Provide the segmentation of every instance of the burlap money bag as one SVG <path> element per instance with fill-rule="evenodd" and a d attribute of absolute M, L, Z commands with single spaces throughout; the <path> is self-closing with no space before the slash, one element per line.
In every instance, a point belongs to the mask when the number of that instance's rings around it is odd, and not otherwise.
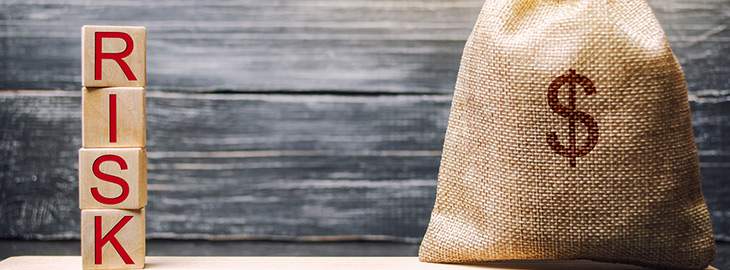
<path fill-rule="evenodd" d="M 667 268 L 704 268 L 714 257 L 714 244 L 709 216 L 701 191 L 696 147 L 694 143 L 686 85 L 683 74 L 653 13 L 643 0 L 490 0 L 485 2 L 474 29 L 466 44 L 456 85 L 441 161 L 435 206 L 419 253 L 421 261 L 453 263 L 519 259 L 588 259 Z"/>

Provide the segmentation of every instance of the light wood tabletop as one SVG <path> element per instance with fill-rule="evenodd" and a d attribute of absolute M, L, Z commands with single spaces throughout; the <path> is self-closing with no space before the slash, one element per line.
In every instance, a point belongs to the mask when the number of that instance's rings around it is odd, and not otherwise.
<path fill-rule="evenodd" d="M 362 269 L 395 270 L 430 270 L 443 269 L 447 270 L 474 269 L 561 269 L 643 269 L 638 267 L 626 265 L 594 262 L 585 260 L 567 261 L 549 261 L 507 262 L 473 265 L 437 264 L 419 262 L 417 257 L 164 257 L 150 256 L 146 258 L 145 269 L 157 269 L 161 270 L 182 269 L 199 270 L 216 269 L 236 269 L 259 270 L 265 269 L 286 270 L 290 269 L 303 270 L 311 269 L 322 270 Z M 62 270 L 74 270 L 81 269 L 81 258 L 77 256 L 17 256 L 0 261 L 0 269 L 7 270 L 45 269 Z"/>

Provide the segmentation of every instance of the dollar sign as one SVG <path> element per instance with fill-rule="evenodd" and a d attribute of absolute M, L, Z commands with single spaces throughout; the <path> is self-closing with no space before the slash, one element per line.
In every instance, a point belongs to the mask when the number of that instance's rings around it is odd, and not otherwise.
<path fill-rule="evenodd" d="M 585 94 L 589 96 L 597 92 L 592 81 L 586 77 L 576 73 L 575 69 L 570 69 L 567 73 L 554 79 L 549 86 L 548 95 L 548 103 L 553 112 L 561 116 L 569 119 L 569 140 L 567 148 L 559 143 L 556 132 L 548 132 L 547 137 L 547 142 L 555 153 L 563 156 L 569 158 L 569 163 L 571 167 L 576 167 L 576 158 L 587 155 L 597 144 L 599 135 L 597 123 L 590 115 L 584 112 L 576 110 L 576 85 L 583 87 Z M 576 121 L 580 121 L 587 129 L 588 135 L 581 147 L 577 147 L 576 142 Z M 564 106 L 560 103 L 558 97 L 559 89 L 566 84 L 569 86 L 569 92 L 568 105 Z"/>

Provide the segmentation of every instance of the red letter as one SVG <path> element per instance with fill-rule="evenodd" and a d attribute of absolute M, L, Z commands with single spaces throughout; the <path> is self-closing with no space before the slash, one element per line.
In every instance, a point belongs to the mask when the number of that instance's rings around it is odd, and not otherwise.
<path fill-rule="evenodd" d="M 97 158 L 94 162 L 92 168 L 93 174 L 98 178 L 105 181 L 117 184 L 122 188 L 122 193 L 118 196 L 113 198 L 109 198 L 101 195 L 96 187 L 92 188 L 91 189 L 92 196 L 99 202 L 105 204 L 117 204 L 122 202 L 128 197 L 129 191 L 129 187 L 127 182 L 123 179 L 116 176 L 106 174 L 100 171 L 100 167 L 103 162 L 110 161 L 116 162 L 120 167 L 121 170 L 127 170 L 128 168 L 126 162 L 120 156 L 112 155 L 104 155 Z"/>
<path fill-rule="evenodd" d="M 111 243 L 114 248 L 126 264 L 134 264 L 133 260 L 129 256 L 125 249 L 121 245 L 115 235 L 117 233 L 134 217 L 130 216 L 124 216 L 105 236 L 101 237 L 102 223 L 102 216 L 95 216 L 95 222 L 94 226 L 95 230 L 95 264 L 102 264 L 102 248 L 107 242 Z"/>
<path fill-rule="evenodd" d="M 95 32 L 95 80 L 102 80 L 102 59 L 110 59 L 115 61 L 120 67 L 128 80 L 134 81 L 137 80 L 135 76 L 127 64 L 123 59 L 131 54 L 134 46 L 132 38 L 127 33 L 119 32 Z M 117 38 L 121 39 L 126 43 L 126 47 L 122 52 L 114 53 L 106 53 L 102 52 L 102 38 Z"/>
<path fill-rule="evenodd" d="M 117 141 L 117 135 L 116 118 L 117 112 L 116 103 L 117 105 L 116 98 L 116 94 L 114 93 L 110 93 L 109 98 L 109 139 L 110 143 L 116 143 Z"/>

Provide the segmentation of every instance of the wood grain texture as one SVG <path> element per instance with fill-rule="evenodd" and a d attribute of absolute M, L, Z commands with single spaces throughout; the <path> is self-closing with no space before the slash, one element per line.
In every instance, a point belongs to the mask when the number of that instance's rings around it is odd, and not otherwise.
<path fill-rule="evenodd" d="M 449 96 L 349 96 L 327 95 L 176 94 L 157 92 L 148 95 L 148 117 L 150 137 L 148 143 L 149 173 L 149 199 L 148 236 L 154 238 L 325 240 L 369 239 L 374 240 L 419 241 L 423 233 L 433 204 L 437 171 L 450 103 Z M 56 239 L 77 237 L 79 228 L 75 161 L 80 140 L 79 91 L 21 91 L 17 92 L 0 92 L 0 180 L 0 238 Z M 730 129 L 730 91 L 691 95 L 697 141 L 700 148 L 704 190 L 711 208 L 718 239 L 728 239 L 730 225 L 727 221 L 730 187 L 725 183 L 730 160 Z"/>
<path fill-rule="evenodd" d="M 419 245 L 412 243 L 382 242 L 305 242 L 259 241 L 217 241 L 195 240 L 158 240 L 148 240 L 146 244 L 148 256 L 417 256 Z M 46 241 L 30 240 L 0 240 L 0 260 L 15 256 L 57 256 L 61 255 L 68 256 L 79 256 L 79 240 Z M 720 242 L 717 246 L 717 255 L 715 260 L 711 265 L 719 269 L 730 269 L 730 244 Z M 522 269 L 536 269 L 533 267 L 527 266 Z"/>
<path fill-rule="evenodd" d="M 382 96 L 376 97 L 213 94 L 195 95 L 148 93 L 149 212 L 156 213 L 148 217 L 148 236 L 160 238 L 265 239 L 298 239 L 302 240 L 369 239 L 416 240 L 421 237 L 432 208 L 436 174 L 450 98 L 438 96 Z M 76 152 L 80 144 L 79 92 L 4 92 L 0 97 L 0 128 L 2 136 L 0 151 L 0 215 L 0 237 L 45 238 L 65 238 L 78 236 L 78 206 L 76 198 Z"/>
<path fill-rule="evenodd" d="M 292 91 L 426 93 L 451 94 L 458 69 L 461 52 L 482 4 L 482 0 L 376 0 L 325 1 L 321 0 L 241 1 L 86 1 L 75 0 L 53 1 L 30 1 L 6 0 L 1 3 L 0 30 L 0 89 L 57 89 L 76 90 L 80 84 L 80 26 L 86 24 L 145 25 L 148 30 L 148 53 L 149 89 L 187 91 L 240 91 L 263 92 Z M 725 56 L 730 54 L 729 2 L 725 0 L 649 0 L 686 72 L 691 90 L 730 90 L 730 60 Z"/>
<path fill-rule="evenodd" d="M 642 267 L 619 264 L 603 263 L 584 260 L 562 261 L 501 262 L 481 264 L 440 264 L 420 262 L 417 257 L 147 257 L 146 269 L 159 269 L 164 270 L 182 269 L 199 270 L 222 269 L 244 269 L 257 270 L 270 269 L 293 270 L 369 270 L 373 269 L 392 270 L 503 270 L 509 269 L 568 270 L 588 269 L 603 270 L 642 270 Z M 79 257 L 63 256 L 21 256 L 9 258 L 0 262 L 0 267 L 17 270 L 36 269 L 49 269 L 66 270 L 77 269 L 81 266 Z M 708 270 L 716 268 L 708 266 Z"/>

